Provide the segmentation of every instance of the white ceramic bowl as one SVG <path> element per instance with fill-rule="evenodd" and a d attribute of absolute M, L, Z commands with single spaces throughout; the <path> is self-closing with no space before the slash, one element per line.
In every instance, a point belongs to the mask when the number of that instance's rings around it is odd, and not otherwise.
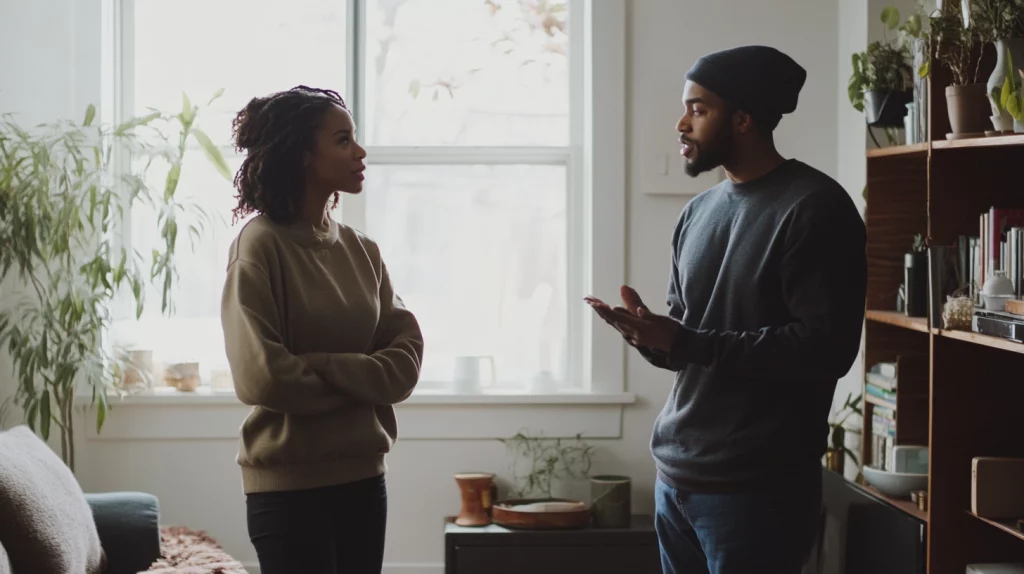
<path fill-rule="evenodd" d="M 928 474 L 893 472 L 880 470 L 866 466 L 862 469 L 866 482 L 886 495 L 894 498 L 909 499 L 911 493 L 917 491 L 926 489 L 928 484 Z"/>
<path fill-rule="evenodd" d="M 983 294 L 985 310 L 994 311 L 1005 311 L 1006 302 L 1014 298 L 1013 295 L 991 295 Z"/>

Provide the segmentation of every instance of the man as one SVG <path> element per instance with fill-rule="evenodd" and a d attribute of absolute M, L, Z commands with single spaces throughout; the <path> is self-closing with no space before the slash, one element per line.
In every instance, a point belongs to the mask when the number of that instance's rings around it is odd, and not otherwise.
<path fill-rule="evenodd" d="M 784 159 L 775 148 L 772 133 L 784 114 L 793 112 L 807 73 L 787 55 L 769 47 L 747 46 L 703 56 L 688 73 L 682 97 L 684 112 L 677 126 L 689 176 L 723 166 L 729 178 L 691 200 L 682 212 L 672 236 L 672 271 L 668 289 L 668 317 L 653 313 L 629 286 L 622 287 L 623 306 L 614 308 L 593 297 L 586 301 L 653 364 L 676 372 L 676 381 L 653 431 L 652 452 L 657 465 L 656 523 L 665 574 L 799 573 L 808 555 L 821 520 L 821 458 L 827 442 L 827 419 L 837 380 L 848 372 L 859 350 L 866 289 L 865 226 L 849 195 L 834 180 L 795 159 Z"/>

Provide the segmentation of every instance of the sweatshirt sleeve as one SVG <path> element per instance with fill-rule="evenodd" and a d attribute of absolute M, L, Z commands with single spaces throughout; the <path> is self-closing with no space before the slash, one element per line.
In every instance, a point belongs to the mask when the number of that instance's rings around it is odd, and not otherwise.
<path fill-rule="evenodd" d="M 668 315 L 680 323 L 685 315 L 685 305 L 683 301 L 679 279 L 679 271 L 678 252 L 679 238 L 686 215 L 685 209 L 676 225 L 672 238 L 672 252 L 669 279 L 666 298 L 668 309 Z M 663 369 L 674 371 L 679 371 L 685 369 L 686 363 L 677 361 L 675 357 L 666 352 L 645 347 L 636 347 L 641 355 L 654 366 Z"/>
<path fill-rule="evenodd" d="M 307 355 L 317 372 L 343 393 L 365 403 L 376 405 L 391 405 L 399 403 L 409 397 L 418 381 L 423 354 L 423 339 L 417 319 L 405 306 L 400 297 L 394 292 L 386 266 L 381 262 L 381 277 L 379 287 L 380 312 L 373 351 L 369 354 L 335 353 L 320 353 Z"/>
<path fill-rule="evenodd" d="M 725 331 L 692 329 L 681 324 L 669 357 L 671 364 L 693 364 L 742 376 L 771 374 L 799 379 L 839 378 L 846 374 L 858 354 L 864 316 L 866 289 L 866 236 L 864 224 L 855 207 L 844 197 L 838 199 L 832 193 L 815 193 L 802 200 L 795 208 L 780 260 L 782 292 L 791 321 L 784 324 L 767 326 L 755 331 Z"/>
<path fill-rule="evenodd" d="M 280 324 L 269 278 L 259 266 L 242 259 L 235 259 L 229 266 L 222 298 L 221 315 L 227 354 L 237 396 L 242 403 L 265 408 L 271 411 L 288 414 L 307 415 L 319 414 L 354 404 L 352 400 L 323 380 L 304 359 L 289 352 L 284 345 Z"/>

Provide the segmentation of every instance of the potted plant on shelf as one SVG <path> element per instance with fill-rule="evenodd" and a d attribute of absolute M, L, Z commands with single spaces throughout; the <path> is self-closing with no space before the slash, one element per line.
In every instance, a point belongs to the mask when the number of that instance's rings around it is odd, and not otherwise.
<path fill-rule="evenodd" d="M 30 128 L 20 126 L 13 115 L 0 115 L 0 280 L 16 276 L 25 287 L 24 296 L 0 310 L 0 345 L 10 353 L 17 386 L 13 399 L 24 411 L 27 424 L 47 441 L 52 429 L 59 433 L 63 461 L 75 470 L 74 403 L 81 388 L 90 393 L 97 410 L 96 428 L 101 430 L 109 410 L 108 393 L 120 393 L 124 358 L 106 347 L 104 338 L 112 319 L 113 308 L 119 301 L 131 300 L 137 317 L 144 311 L 144 288 L 148 283 L 162 289 L 162 310 L 170 312 L 170 292 L 176 276 L 175 257 L 179 227 L 198 239 L 205 219 L 200 209 L 176 195 L 186 148 L 195 141 L 222 175 L 230 179 L 229 167 L 211 139 L 194 125 L 200 109 L 183 96 L 183 108 L 177 115 L 154 112 L 116 126 L 97 123 L 95 106 L 89 106 L 83 122 L 61 121 Z M 118 226 L 135 202 L 147 202 L 157 211 L 160 237 L 149 258 L 119 246 Z M 157 185 L 149 168 L 155 164 L 169 166 Z"/>
<path fill-rule="evenodd" d="M 582 480 L 588 478 L 595 448 L 583 441 L 581 435 L 577 435 L 574 440 L 566 441 L 560 438 L 547 438 L 541 435 L 533 436 L 523 431 L 507 439 L 499 439 L 513 457 L 511 468 L 514 483 L 511 496 L 515 498 L 530 498 L 549 499 L 554 497 L 557 490 L 565 490 L 568 485 L 562 483 L 568 480 Z"/>
<path fill-rule="evenodd" d="M 913 80 L 911 38 L 920 30 L 921 22 L 917 15 L 912 16 L 900 26 L 900 13 L 896 8 L 888 7 L 881 12 L 881 19 L 885 26 L 885 36 L 883 40 L 870 43 L 864 51 L 852 55 L 853 70 L 848 85 L 848 96 L 853 107 L 864 113 L 866 122 L 869 127 L 895 128 L 903 126 L 903 119 L 907 112 L 907 104 L 913 101 Z M 891 32 L 897 32 L 893 38 L 888 37 Z M 890 143 L 894 140 L 890 132 Z"/>
<path fill-rule="evenodd" d="M 951 75 L 951 84 L 946 87 L 947 112 L 953 132 L 947 138 L 981 137 L 991 124 L 990 115 L 991 111 L 986 84 L 979 83 L 980 58 L 976 58 L 976 49 L 980 44 L 977 31 L 971 21 L 970 13 L 966 19 L 959 5 L 951 3 L 942 9 L 934 11 L 929 18 L 928 38 L 933 57 L 948 69 Z"/>
<path fill-rule="evenodd" d="M 992 115 L 990 119 L 995 130 L 1001 132 L 1013 129 L 1013 116 L 1001 101 L 1003 87 L 1007 79 L 1013 75 L 1012 67 L 1008 61 L 1024 62 L 1024 23 L 1021 18 L 1024 13 L 1024 0 L 973 0 L 971 4 L 972 22 L 981 41 L 994 44 L 997 61 L 987 83 L 987 89 Z"/>
<path fill-rule="evenodd" d="M 843 475 L 845 468 L 845 457 L 848 456 L 853 460 L 854 464 L 859 466 L 858 456 L 846 446 L 846 436 L 848 430 L 845 426 L 852 415 L 863 416 L 861 405 L 862 394 L 854 395 L 850 393 L 842 406 L 829 424 L 830 428 L 829 442 L 825 454 L 825 464 L 827 469 Z"/>

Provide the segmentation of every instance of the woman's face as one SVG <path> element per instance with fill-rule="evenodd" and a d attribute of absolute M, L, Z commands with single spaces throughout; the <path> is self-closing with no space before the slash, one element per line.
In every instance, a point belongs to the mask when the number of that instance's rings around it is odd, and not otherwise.
<path fill-rule="evenodd" d="M 350 114 L 339 106 L 333 105 L 324 114 L 319 128 L 315 136 L 315 145 L 307 164 L 307 184 L 309 189 L 328 195 L 338 191 L 355 194 L 362 192 L 364 176 L 366 151 L 357 143 L 355 126 Z"/>

